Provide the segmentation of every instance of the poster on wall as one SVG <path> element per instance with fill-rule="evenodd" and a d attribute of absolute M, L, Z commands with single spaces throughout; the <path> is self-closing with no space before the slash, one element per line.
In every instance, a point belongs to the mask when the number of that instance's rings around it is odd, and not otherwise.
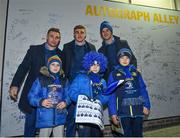
<path fill-rule="evenodd" d="M 8 95 L 8 90 L 17 68 L 22 61 L 30 45 L 41 44 L 45 42 L 47 30 L 52 27 L 60 28 L 61 34 L 61 41 L 58 48 L 62 49 L 64 44 L 73 40 L 73 30 L 74 26 L 81 24 L 86 27 L 86 40 L 94 44 L 97 50 L 101 47 L 102 41 L 100 34 L 100 25 L 102 21 L 108 21 L 111 23 L 113 30 L 113 34 L 120 37 L 120 39 L 127 41 L 137 59 L 138 66 L 147 85 L 152 107 L 149 119 L 154 119 L 180 115 L 180 104 L 179 105 L 180 97 L 180 62 L 178 58 L 180 55 L 180 12 L 176 11 L 154 8 L 140 6 L 99 0 L 88 0 L 84 1 L 78 0 L 31 0 L 27 1 L 23 0 L 9 0 L 9 5 L 7 18 L 5 47 L 3 76 L 2 87 L 1 126 L 1 136 L 19 136 L 23 135 L 24 123 L 24 115 L 18 108 L 17 103 L 11 101 Z M 104 123 L 109 124 L 107 108 L 104 112 Z M 170 111 L 166 109 L 172 109 Z M 21 89 L 19 95 L 20 97 Z"/>

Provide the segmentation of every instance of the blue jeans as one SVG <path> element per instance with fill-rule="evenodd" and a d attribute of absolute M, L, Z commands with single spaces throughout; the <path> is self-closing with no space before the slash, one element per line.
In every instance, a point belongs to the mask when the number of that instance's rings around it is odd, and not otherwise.
<path fill-rule="evenodd" d="M 121 122 L 124 130 L 124 137 L 142 137 L 143 135 L 143 117 L 137 117 L 133 118 L 129 117 L 123 117 L 125 118 L 121 118 Z"/>
<path fill-rule="evenodd" d="M 35 128 L 36 120 L 36 110 L 35 109 L 31 112 L 33 113 L 26 113 L 25 116 L 25 124 L 24 133 L 24 137 L 35 137 L 36 131 L 36 126 Z"/>
<path fill-rule="evenodd" d="M 76 133 L 76 126 L 74 117 L 75 111 L 76 106 L 75 105 L 73 102 L 68 108 L 67 111 L 68 109 L 68 113 L 66 121 L 66 137 L 75 137 Z"/>

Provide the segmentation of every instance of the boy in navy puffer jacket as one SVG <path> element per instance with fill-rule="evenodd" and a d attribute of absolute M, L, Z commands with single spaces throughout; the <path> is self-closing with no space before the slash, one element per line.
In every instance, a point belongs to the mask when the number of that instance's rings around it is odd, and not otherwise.
<path fill-rule="evenodd" d="M 143 115 L 149 115 L 150 111 L 150 103 L 148 93 L 146 89 L 146 86 L 139 71 L 132 65 L 130 65 L 130 61 L 132 58 L 132 54 L 130 50 L 126 48 L 122 48 L 118 53 L 117 56 L 119 64 L 115 68 L 111 73 L 108 80 L 108 84 L 110 84 L 115 81 L 120 80 L 125 80 L 123 85 L 122 86 L 117 88 L 110 98 L 108 108 L 112 121 L 113 124 L 117 126 L 119 125 L 119 119 L 121 120 L 122 126 L 124 130 L 124 136 L 127 137 L 133 137 L 137 136 L 142 137 L 143 125 Z"/>
<path fill-rule="evenodd" d="M 31 106 L 37 107 L 36 126 L 36 128 L 40 128 L 40 131 L 39 136 L 42 137 L 46 137 L 50 136 L 50 135 L 53 130 L 53 136 L 58 137 L 63 137 L 64 127 L 65 122 L 66 120 L 67 112 L 65 107 L 69 104 L 70 104 L 70 100 L 67 95 L 64 87 L 65 83 L 62 77 L 62 75 L 60 75 L 61 71 L 62 63 L 60 58 L 56 55 L 49 58 L 47 67 L 42 67 L 40 71 L 41 75 L 36 79 L 31 88 L 28 97 Z"/>

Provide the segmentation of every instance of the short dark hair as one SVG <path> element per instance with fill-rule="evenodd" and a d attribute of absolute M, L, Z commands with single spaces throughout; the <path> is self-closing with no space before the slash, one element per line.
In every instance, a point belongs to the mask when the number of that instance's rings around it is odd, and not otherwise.
<path fill-rule="evenodd" d="M 74 33 L 76 29 L 82 29 L 86 30 L 86 28 L 82 25 L 76 25 L 74 28 Z"/>
<path fill-rule="evenodd" d="M 57 28 L 50 28 L 47 33 L 47 35 L 51 32 L 56 32 L 60 34 L 60 30 Z"/>

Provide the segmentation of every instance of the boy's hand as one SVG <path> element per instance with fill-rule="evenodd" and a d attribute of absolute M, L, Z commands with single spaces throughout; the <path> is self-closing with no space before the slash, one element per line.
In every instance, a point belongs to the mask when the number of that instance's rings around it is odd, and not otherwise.
<path fill-rule="evenodd" d="M 145 107 L 143 107 L 143 111 L 144 115 L 149 115 L 150 114 L 150 110 Z"/>
<path fill-rule="evenodd" d="M 111 118 L 112 118 L 112 122 L 114 125 L 119 126 L 119 120 L 117 116 L 118 115 L 112 115 Z"/>
<path fill-rule="evenodd" d="M 53 106 L 51 100 L 49 99 L 45 99 L 44 101 L 43 99 L 42 106 L 43 106 L 47 108 L 49 108 Z"/>
<path fill-rule="evenodd" d="M 62 101 L 63 102 L 58 103 L 57 108 L 58 109 L 62 109 L 66 107 L 66 102 Z"/>

